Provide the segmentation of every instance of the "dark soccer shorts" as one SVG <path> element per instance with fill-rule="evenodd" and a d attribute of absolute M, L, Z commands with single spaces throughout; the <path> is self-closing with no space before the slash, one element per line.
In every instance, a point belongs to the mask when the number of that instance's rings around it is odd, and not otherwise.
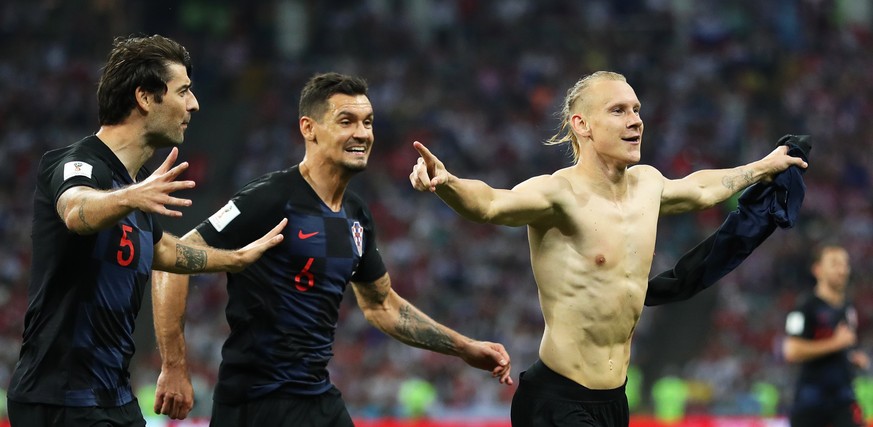
<path fill-rule="evenodd" d="M 568 426 L 579 427 L 620 427 L 629 425 L 629 409 L 624 385 L 616 389 L 604 390 L 591 390 L 553 371 L 539 360 L 527 370 L 521 373 L 518 389 L 513 397 L 511 412 L 512 427 Z"/>
<path fill-rule="evenodd" d="M 17 402 L 9 400 L 7 406 L 8 418 L 12 427 L 52 427 L 56 426 L 77 427 L 103 426 L 144 427 L 146 424 L 139 405 L 135 398 L 133 401 L 123 406 L 106 408 L 100 407 L 76 407 Z"/>
<path fill-rule="evenodd" d="M 264 426 L 279 427 L 355 427 L 339 390 L 333 387 L 326 392 L 316 396 L 296 395 L 281 395 L 273 394 L 248 402 L 237 405 L 231 405 L 214 402 L 213 407 L 210 427 L 260 427 Z"/>

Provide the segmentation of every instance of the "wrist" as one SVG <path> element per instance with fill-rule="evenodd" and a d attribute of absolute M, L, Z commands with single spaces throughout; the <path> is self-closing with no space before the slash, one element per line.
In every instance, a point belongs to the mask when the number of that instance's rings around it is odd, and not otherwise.
<path fill-rule="evenodd" d="M 187 362 L 185 356 L 180 358 L 175 358 L 168 360 L 162 361 L 161 369 L 165 371 L 169 370 L 182 371 L 187 371 Z"/>
<path fill-rule="evenodd" d="M 115 196 L 117 205 L 121 206 L 123 208 L 128 210 L 132 210 L 136 209 L 136 207 L 132 197 L 136 190 L 135 185 L 123 187 L 111 193 Z"/>

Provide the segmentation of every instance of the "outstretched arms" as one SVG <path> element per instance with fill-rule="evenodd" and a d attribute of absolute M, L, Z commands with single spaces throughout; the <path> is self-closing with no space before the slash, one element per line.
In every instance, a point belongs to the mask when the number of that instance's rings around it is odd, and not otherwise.
<path fill-rule="evenodd" d="M 396 293 L 391 287 L 390 279 L 387 273 L 380 278 L 370 283 L 352 282 L 353 288 L 359 305 L 368 321 L 383 332 L 404 343 L 412 346 L 459 357 L 472 367 L 491 371 L 493 377 L 498 378 L 500 383 L 512 385 L 510 358 L 502 344 L 479 341 L 466 337 L 434 321 Z"/>
<path fill-rule="evenodd" d="M 186 274 L 223 271 L 236 272 L 240 271 L 255 261 L 267 250 L 280 243 L 283 239 L 282 231 L 288 222 L 284 219 L 266 234 L 257 240 L 237 250 L 222 250 L 210 247 L 203 244 L 197 244 L 195 240 L 181 240 L 165 232 L 163 237 L 155 246 L 155 254 L 153 262 L 153 269 L 170 272 Z M 203 242 L 202 237 L 198 241 Z"/>
<path fill-rule="evenodd" d="M 69 230 L 81 235 L 92 234 L 115 224 L 134 210 L 159 214 L 174 217 L 182 216 L 181 212 L 169 209 L 165 206 L 191 206 L 191 200 L 169 196 L 172 192 L 195 187 L 194 181 L 174 181 L 188 166 L 187 161 L 172 167 L 178 156 L 178 148 L 173 148 L 163 163 L 146 179 L 130 186 L 108 191 L 81 186 L 73 187 L 65 191 L 58 199 L 56 206 L 57 213 L 64 222 Z"/>
<path fill-rule="evenodd" d="M 556 205 L 548 198 L 548 193 L 555 180 L 551 177 L 536 177 L 522 183 L 510 190 L 492 188 L 482 181 L 458 178 L 447 171 L 444 164 L 422 144 L 416 141 L 414 146 L 421 156 L 410 175 L 410 182 L 416 190 L 434 192 L 447 204 L 464 218 L 478 222 L 484 222 L 501 225 L 518 226 L 529 224 L 554 213 Z"/>
<path fill-rule="evenodd" d="M 807 164 L 803 159 L 788 155 L 789 146 L 782 145 L 778 147 L 762 159 L 737 168 L 703 170 L 695 172 L 681 179 L 675 180 L 666 180 L 662 191 L 660 211 L 663 214 L 675 214 L 704 209 L 715 205 L 727 199 L 736 193 L 757 182 L 770 179 L 775 175 L 792 166 L 806 168 Z"/>

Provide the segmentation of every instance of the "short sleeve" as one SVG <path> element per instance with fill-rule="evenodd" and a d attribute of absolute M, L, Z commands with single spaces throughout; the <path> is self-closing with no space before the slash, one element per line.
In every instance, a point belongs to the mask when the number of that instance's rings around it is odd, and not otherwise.
<path fill-rule="evenodd" d="M 283 216 L 282 209 L 281 195 L 271 191 L 269 186 L 262 182 L 255 182 L 248 185 L 235 195 L 222 207 L 195 228 L 207 244 L 214 247 L 224 249 L 236 249 L 242 247 L 266 234 L 271 228 L 280 222 Z"/>
<path fill-rule="evenodd" d="M 799 310 L 796 310 L 789 313 L 786 318 L 785 332 L 788 336 L 801 337 L 803 336 L 806 329 L 806 317 L 803 312 Z"/>
<path fill-rule="evenodd" d="M 59 197 L 67 190 L 73 187 L 82 186 L 99 189 L 110 189 L 112 173 L 108 165 L 96 156 L 83 150 L 74 150 L 56 162 L 53 162 L 45 172 L 48 178 L 48 191 L 55 206 Z"/>

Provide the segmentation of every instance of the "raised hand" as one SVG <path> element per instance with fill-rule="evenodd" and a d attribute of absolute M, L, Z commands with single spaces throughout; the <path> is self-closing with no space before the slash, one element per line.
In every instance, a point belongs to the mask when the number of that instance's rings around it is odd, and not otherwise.
<path fill-rule="evenodd" d="M 179 175 L 188 168 L 188 162 L 183 162 L 173 167 L 178 155 L 178 149 L 174 147 L 165 160 L 148 178 L 127 188 L 127 195 L 133 208 L 143 211 L 174 217 L 181 217 L 182 213 L 175 210 L 168 209 L 167 206 L 188 206 L 192 204 L 191 200 L 169 196 L 173 192 L 186 189 L 190 189 L 195 186 L 195 182 L 190 180 L 176 181 Z"/>
<path fill-rule="evenodd" d="M 442 162 L 421 143 L 416 140 L 413 144 L 416 150 L 419 152 L 420 156 L 410 175 L 410 182 L 415 189 L 421 191 L 428 191 L 435 192 L 438 186 L 446 183 L 449 178 L 449 174 Z"/>
<path fill-rule="evenodd" d="M 780 145 L 765 157 L 761 160 L 767 162 L 767 169 L 763 172 L 767 175 L 764 179 L 765 182 L 769 182 L 775 175 L 787 169 L 791 166 L 797 166 L 804 169 L 808 167 L 808 164 L 800 158 L 788 155 L 789 147 L 786 145 Z"/>

